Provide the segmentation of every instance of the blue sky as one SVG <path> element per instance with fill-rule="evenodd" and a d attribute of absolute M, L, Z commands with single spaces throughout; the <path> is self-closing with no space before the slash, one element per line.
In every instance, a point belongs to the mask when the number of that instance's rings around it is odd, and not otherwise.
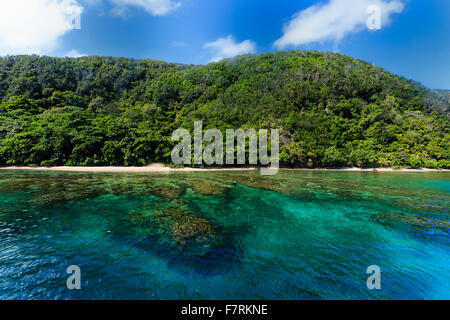
<path fill-rule="evenodd" d="M 173 62 L 202 64 L 243 53 L 259 53 L 293 49 L 308 49 L 338 52 L 371 62 L 392 72 L 418 81 L 429 87 L 450 89 L 450 0 L 326 0 L 320 1 L 304 0 L 108 0 L 4 0 L 0 5 L 0 55 L 30 53 L 60 56 L 97 55 L 155 59 Z M 365 22 L 372 15 L 365 12 L 369 5 L 376 5 L 380 8 L 381 30 L 369 30 Z M 75 16 L 80 11 L 80 29 L 67 26 L 67 19 Z M 16 21 L 28 21 L 26 27 Z"/>

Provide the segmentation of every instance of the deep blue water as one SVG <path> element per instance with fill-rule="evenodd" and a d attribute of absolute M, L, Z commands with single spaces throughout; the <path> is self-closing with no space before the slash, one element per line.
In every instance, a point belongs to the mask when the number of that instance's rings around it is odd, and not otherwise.
<path fill-rule="evenodd" d="M 0 173 L 0 299 L 450 299 L 450 174 L 446 172 L 408 173 L 282 171 L 276 176 L 262 177 L 256 172 L 202 172 L 159 174 L 109 174 L 5 171 Z M 81 269 L 82 290 L 68 290 L 66 267 L 77 264 Z M 368 290 L 366 268 L 377 264 L 381 269 L 381 290 Z"/>

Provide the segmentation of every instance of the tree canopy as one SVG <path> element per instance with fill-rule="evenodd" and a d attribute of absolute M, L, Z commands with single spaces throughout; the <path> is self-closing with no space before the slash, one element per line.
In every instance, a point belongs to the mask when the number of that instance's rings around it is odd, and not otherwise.
<path fill-rule="evenodd" d="M 280 163 L 285 166 L 302 167 L 330 167 L 347 166 L 370 167 L 409 167 L 450 168 L 449 115 L 450 95 L 448 90 L 430 90 L 415 82 L 392 74 L 369 63 L 339 54 L 311 51 L 285 51 L 255 55 L 245 55 L 206 65 L 195 66 L 148 60 L 103 57 L 57 58 L 42 56 L 8 56 L 0 59 L 0 165 L 132 165 L 143 166 L 155 162 L 171 163 L 170 155 L 174 144 L 170 140 L 172 132 L 179 128 L 193 129 L 194 121 L 202 120 L 204 129 L 215 128 L 222 130 L 244 128 L 264 129 L 279 128 L 281 136 Z"/>

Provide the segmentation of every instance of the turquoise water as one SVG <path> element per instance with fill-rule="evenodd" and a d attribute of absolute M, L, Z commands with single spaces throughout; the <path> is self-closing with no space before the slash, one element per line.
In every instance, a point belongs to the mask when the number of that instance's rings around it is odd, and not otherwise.
<path fill-rule="evenodd" d="M 258 172 L 206 172 L 151 174 L 66 173 L 31 171 L 0 171 L 0 299 L 450 299 L 450 196 L 450 174 L 445 172 L 409 173 L 281 171 L 277 176 L 261 177 Z M 82 290 L 68 290 L 66 267 L 77 264 L 81 269 Z M 366 268 L 377 264 L 381 269 L 381 290 L 368 290 Z"/>

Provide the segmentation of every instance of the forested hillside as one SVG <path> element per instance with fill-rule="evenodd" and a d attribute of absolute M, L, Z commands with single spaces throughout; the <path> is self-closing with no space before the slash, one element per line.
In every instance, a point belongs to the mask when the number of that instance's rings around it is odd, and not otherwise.
<path fill-rule="evenodd" d="M 373 65 L 344 55 L 309 51 L 291 51 L 256 55 L 247 55 L 202 66 L 174 64 L 151 60 L 136 60 L 104 57 L 58 58 L 31 56 L 11 56 L 0 59 L 0 165 L 145 165 L 155 162 L 170 163 L 170 155 L 173 145 L 169 140 L 173 131 L 181 127 L 192 130 L 194 121 L 202 119 L 204 129 L 217 128 L 223 131 L 228 128 L 279 128 L 281 132 L 281 147 L 280 160 L 282 165 L 300 167 L 330 167 L 349 166 L 372 167 L 450 167 L 449 146 L 449 91 L 430 91 L 419 84 L 394 75 Z"/>

